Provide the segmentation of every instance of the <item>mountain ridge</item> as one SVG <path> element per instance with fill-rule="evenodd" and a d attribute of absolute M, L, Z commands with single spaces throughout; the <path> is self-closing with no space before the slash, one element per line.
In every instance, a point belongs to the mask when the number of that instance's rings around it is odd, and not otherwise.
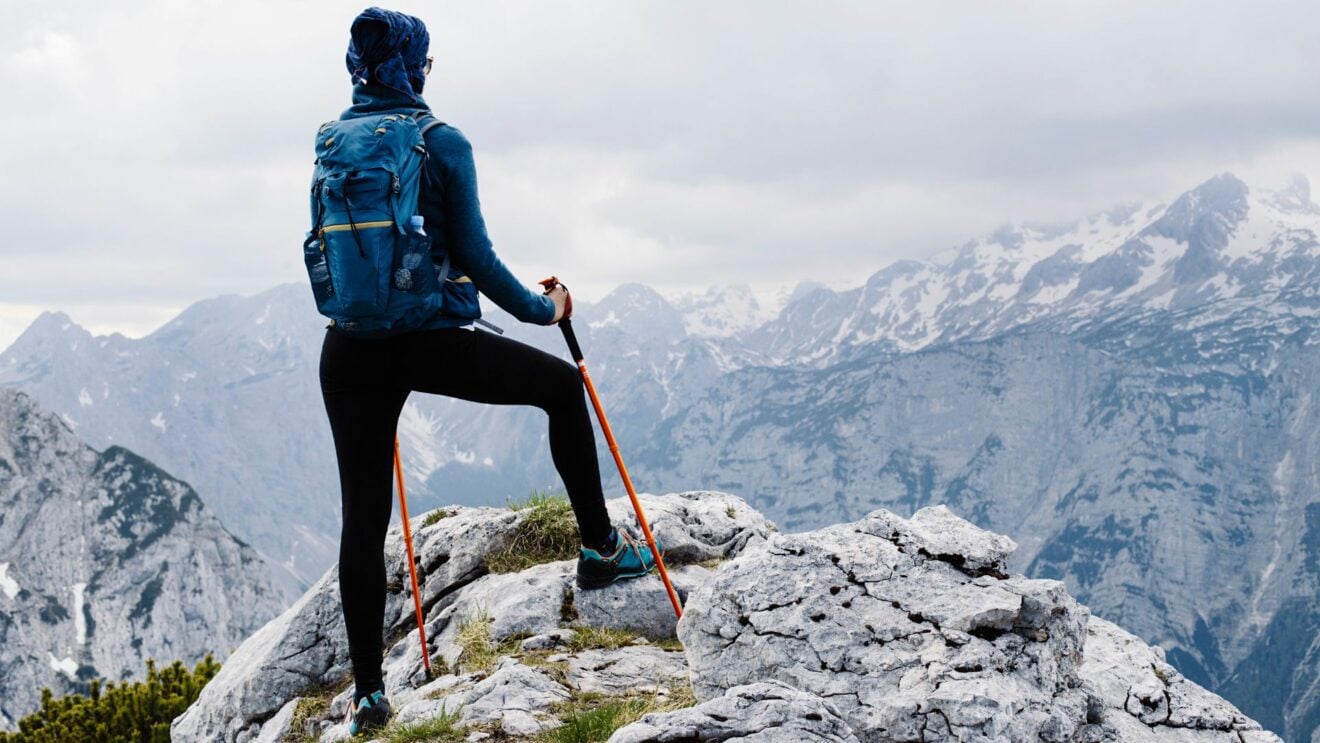
<path fill-rule="evenodd" d="M 61 419 L 41 409 L 23 392 L 0 391 L 0 588 L 0 729 L 13 729 L 18 719 L 38 706 L 43 686 L 57 693 L 83 692 L 94 677 L 118 681 L 138 676 L 146 658 L 195 661 L 210 653 L 224 659 L 231 647 L 275 614 L 281 602 L 264 565 L 251 548 L 225 531 L 193 489 L 130 450 L 115 445 L 98 452 L 81 441 Z"/>

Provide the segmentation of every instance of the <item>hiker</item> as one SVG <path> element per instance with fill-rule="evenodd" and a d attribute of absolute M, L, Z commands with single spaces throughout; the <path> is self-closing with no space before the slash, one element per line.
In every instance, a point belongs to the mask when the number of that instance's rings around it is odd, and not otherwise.
<path fill-rule="evenodd" d="M 570 498 L 582 539 L 577 578 L 582 588 L 599 588 L 618 580 L 645 576 L 655 565 L 650 548 L 611 526 L 603 496 L 592 425 L 584 398 L 582 379 L 573 365 L 531 346 L 473 327 L 479 315 L 478 290 L 520 321 L 550 326 L 571 315 L 571 299 L 561 285 L 541 295 L 519 282 L 493 251 L 480 210 L 471 144 L 458 129 L 432 118 L 422 94 L 432 64 L 426 27 L 417 17 L 372 7 L 353 20 L 346 62 L 353 84 L 352 103 L 338 122 L 376 116 L 382 141 L 407 116 L 418 124 L 425 150 L 416 211 L 406 235 L 426 241 L 426 261 L 406 260 L 389 275 L 411 308 L 383 332 L 361 332 L 361 326 L 333 319 L 351 302 L 354 277 L 347 275 L 359 251 L 365 261 L 373 240 L 395 240 L 404 230 L 398 218 L 371 220 L 365 197 L 369 184 L 356 186 L 357 169 L 326 176 L 321 169 L 336 145 L 327 134 L 339 123 L 326 124 L 318 135 L 318 169 L 312 192 L 313 228 L 304 247 L 319 309 L 333 318 L 325 336 L 320 363 L 320 381 L 338 460 L 343 520 L 339 558 L 339 581 L 355 684 L 350 733 L 383 725 L 391 714 L 382 679 L 382 641 L 385 594 L 384 541 L 392 510 L 392 469 L 397 420 L 411 390 L 483 403 L 538 406 L 548 414 L 550 455 Z M 337 258 L 327 259 L 326 244 L 333 240 L 350 241 Z M 394 177 L 395 195 L 409 183 Z"/>

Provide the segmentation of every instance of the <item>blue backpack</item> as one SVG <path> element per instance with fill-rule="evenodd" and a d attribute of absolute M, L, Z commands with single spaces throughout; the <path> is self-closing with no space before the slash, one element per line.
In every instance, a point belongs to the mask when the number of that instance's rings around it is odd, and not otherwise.
<path fill-rule="evenodd" d="M 417 205 L 426 161 L 425 132 L 444 124 L 423 111 L 413 116 L 402 114 L 373 115 L 328 122 L 319 128 L 316 140 L 316 159 L 310 198 L 312 228 L 304 243 L 304 257 L 318 311 L 347 333 L 358 335 L 384 335 L 420 327 L 442 307 L 441 283 L 450 271 L 447 254 L 439 266 L 432 262 L 431 243 Z"/>

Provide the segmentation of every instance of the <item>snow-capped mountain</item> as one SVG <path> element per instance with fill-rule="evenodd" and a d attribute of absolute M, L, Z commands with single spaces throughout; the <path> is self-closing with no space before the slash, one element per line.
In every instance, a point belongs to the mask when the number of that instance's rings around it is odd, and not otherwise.
<path fill-rule="evenodd" d="M 1282 192 L 1253 195 L 1243 181 L 1223 173 L 1183 195 L 1169 205 L 1130 205 L 1092 216 L 1066 228 L 1046 229 L 1013 224 L 929 261 L 900 261 L 872 275 L 862 287 L 838 293 L 820 287 L 794 299 L 776 319 L 747 335 L 746 346 L 766 363 L 826 365 L 847 355 L 849 349 L 879 343 L 903 352 L 964 339 L 986 338 L 1044 318 L 1077 323 L 1125 308 L 1178 309 L 1232 297 L 1258 295 L 1313 284 L 1320 275 L 1320 208 L 1310 201 L 1309 184 L 1299 179 Z"/>
<path fill-rule="evenodd" d="M 222 659 L 248 635 L 278 613 L 283 601 L 257 553 L 224 529 L 193 490 L 129 450 L 114 445 L 99 452 L 81 442 L 62 419 L 38 408 L 25 393 L 0 389 L 0 730 L 15 729 L 17 720 L 38 707 L 43 686 L 59 694 L 82 690 L 93 677 L 120 680 L 143 675 L 146 658 L 194 663 L 210 652 Z"/>

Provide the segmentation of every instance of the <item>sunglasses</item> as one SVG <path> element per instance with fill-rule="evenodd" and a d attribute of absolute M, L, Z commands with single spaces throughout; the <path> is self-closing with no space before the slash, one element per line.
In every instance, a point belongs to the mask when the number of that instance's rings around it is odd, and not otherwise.
<path fill-rule="evenodd" d="M 434 61 L 434 56 L 427 56 L 425 64 L 423 70 L 425 74 L 429 75 L 432 69 Z"/>

